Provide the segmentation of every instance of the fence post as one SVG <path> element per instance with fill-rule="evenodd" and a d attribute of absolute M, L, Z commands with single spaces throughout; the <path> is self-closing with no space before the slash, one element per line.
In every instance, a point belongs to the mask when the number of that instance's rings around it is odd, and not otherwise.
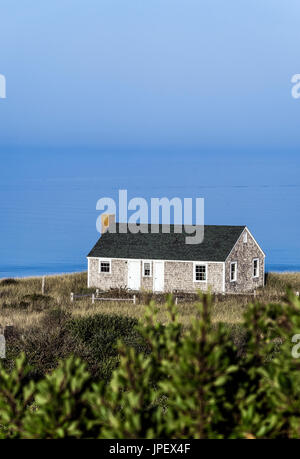
<path fill-rule="evenodd" d="M 42 295 L 44 295 L 45 291 L 45 276 L 43 276 L 42 279 Z"/>
<path fill-rule="evenodd" d="M 136 296 L 134 293 L 133 298 L 133 304 L 136 304 Z"/>
<path fill-rule="evenodd" d="M 75 293 L 71 292 L 70 297 L 71 302 L 75 301 L 74 300 L 74 294 Z"/>
<path fill-rule="evenodd" d="M 95 302 L 95 295 L 93 292 L 92 297 L 92 304 L 96 303 Z"/>
<path fill-rule="evenodd" d="M 256 290 L 255 289 L 253 294 L 255 299 L 256 295 Z"/>
<path fill-rule="evenodd" d="M 99 296 L 99 289 L 97 287 L 96 292 L 96 296 Z"/>
<path fill-rule="evenodd" d="M 178 305 L 178 297 L 176 297 L 175 300 L 175 305 Z"/>

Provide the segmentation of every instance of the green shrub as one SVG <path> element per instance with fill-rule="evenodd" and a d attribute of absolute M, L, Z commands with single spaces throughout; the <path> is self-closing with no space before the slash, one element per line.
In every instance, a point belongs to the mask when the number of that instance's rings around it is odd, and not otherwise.
<path fill-rule="evenodd" d="M 282 304 L 250 304 L 245 315 L 242 354 L 238 353 L 231 330 L 222 324 L 212 326 L 210 321 L 211 299 L 210 295 L 203 295 L 199 307 L 199 318 L 195 319 L 190 329 L 183 332 L 177 320 L 176 310 L 170 297 L 167 306 L 171 321 L 165 327 L 156 320 L 157 309 L 152 303 L 147 310 L 144 323 L 138 325 L 138 333 L 148 345 L 148 352 L 140 352 L 142 348 L 135 348 L 119 341 L 120 364 L 113 372 L 111 380 L 107 383 L 93 381 L 85 365 L 77 358 L 73 357 L 61 362 L 55 370 L 38 382 L 29 379 L 30 372 L 23 355 L 17 359 L 15 368 L 10 372 L 0 368 L 0 433 L 3 438 L 228 438 L 298 438 L 300 431 L 300 359 L 293 358 L 291 354 L 293 344 L 291 340 L 294 334 L 300 333 L 300 300 L 289 290 Z M 99 316 L 94 323 L 91 318 L 80 324 L 71 321 L 70 327 L 77 337 L 91 343 L 96 348 L 93 335 L 98 326 L 105 326 L 112 331 L 114 339 L 118 336 L 127 336 L 132 324 L 119 322 L 105 316 Z M 98 333 L 97 343 L 106 346 L 108 337 Z"/>
<path fill-rule="evenodd" d="M 71 318 L 71 312 L 57 308 L 46 310 L 38 325 L 29 328 L 21 333 L 16 329 L 15 336 L 10 339 L 7 344 L 7 359 L 5 363 L 6 368 L 11 368 L 14 360 L 20 352 L 25 352 L 31 370 L 30 375 L 36 380 L 41 378 L 57 367 L 59 360 L 64 359 L 72 355 L 79 357 L 86 362 L 89 371 L 94 379 L 100 379 L 107 382 L 111 377 L 112 372 L 117 366 L 119 362 L 119 353 L 117 347 L 118 340 L 122 339 L 125 344 L 133 347 L 139 352 L 146 352 L 148 348 L 136 328 L 138 320 L 121 316 L 112 316 L 99 314 L 85 317 Z"/>
<path fill-rule="evenodd" d="M 39 294 L 33 293 L 35 294 L 28 294 L 23 297 L 23 301 L 24 300 L 29 303 L 33 310 L 40 311 L 52 305 L 53 303 L 53 298 L 50 296 Z"/>
<path fill-rule="evenodd" d="M 7 339 L 7 358 L 4 364 L 7 367 L 12 367 L 14 359 L 22 352 L 26 353 L 28 363 L 30 367 L 30 375 L 35 380 L 42 378 L 47 373 L 56 368 L 60 359 L 69 357 L 73 353 L 80 353 L 81 349 L 74 338 L 68 332 L 66 328 L 66 323 L 70 318 L 70 314 L 60 309 L 47 310 L 39 326 L 32 326 L 21 333 L 17 328 L 13 337 Z"/>
<path fill-rule="evenodd" d="M 18 282 L 19 281 L 13 278 L 7 278 L 2 280 L 1 279 L 0 284 L 1 286 L 14 285 L 16 285 Z"/>
<path fill-rule="evenodd" d="M 19 302 L 12 302 L 8 303 L 4 302 L 2 305 L 2 308 L 5 309 L 21 309 L 21 310 L 25 309 L 25 310 L 29 308 L 30 305 L 31 304 L 25 301 L 21 301 Z"/>
<path fill-rule="evenodd" d="M 67 327 L 76 342 L 82 343 L 88 351 L 89 356 L 88 360 L 90 364 L 94 369 L 93 373 L 96 373 L 99 378 L 109 381 L 113 369 L 115 369 L 119 361 L 119 352 L 117 348 L 118 341 L 122 339 L 124 345 L 131 346 L 138 352 L 147 352 L 147 347 L 137 329 L 138 321 L 133 318 L 121 316 L 114 316 L 102 314 L 96 314 L 96 315 L 80 318 L 73 319 L 68 322 Z"/>
<path fill-rule="evenodd" d="M 7 309 L 29 309 L 37 311 L 41 311 L 47 308 L 53 304 L 53 297 L 39 294 L 27 294 L 22 297 L 21 301 L 15 301 L 5 302 L 2 304 L 2 308 Z"/>

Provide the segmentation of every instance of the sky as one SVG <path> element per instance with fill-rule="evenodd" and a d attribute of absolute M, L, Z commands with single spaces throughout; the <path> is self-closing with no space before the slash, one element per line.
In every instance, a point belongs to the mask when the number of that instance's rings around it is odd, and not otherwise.
<path fill-rule="evenodd" d="M 115 196 L 118 189 L 126 188 L 131 196 L 154 197 L 205 197 L 205 222 L 211 224 L 247 224 L 266 251 L 270 264 L 300 265 L 300 246 L 297 229 L 300 222 L 299 190 L 300 100 L 291 96 L 292 76 L 300 72 L 300 56 L 299 1 L 259 0 L 154 0 L 148 1 L 130 0 L 1 0 L 0 73 L 6 76 L 8 98 L 0 100 L 0 219 L 0 266 L 36 266 L 39 261 L 56 263 L 59 255 L 64 270 L 80 264 L 95 239 L 96 201 L 103 196 Z"/>

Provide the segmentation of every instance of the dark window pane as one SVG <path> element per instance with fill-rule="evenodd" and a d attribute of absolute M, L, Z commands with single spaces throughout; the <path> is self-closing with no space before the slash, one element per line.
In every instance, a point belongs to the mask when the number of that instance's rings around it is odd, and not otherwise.
<path fill-rule="evenodd" d="M 206 279 L 206 266 L 204 265 L 196 265 L 195 268 L 195 277 L 196 281 L 205 281 Z"/>
<path fill-rule="evenodd" d="M 110 263 L 108 262 L 101 262 L 101 266 L 100 271 L 103 272 L 108 272 L 109 274 L 110 270 Z"/>
<path fill-rule="evenodd" d="M 150 263 L 145 263 L 144 266 L 144 276 L 150 276 L 151 274 L 151 268 Z"/>

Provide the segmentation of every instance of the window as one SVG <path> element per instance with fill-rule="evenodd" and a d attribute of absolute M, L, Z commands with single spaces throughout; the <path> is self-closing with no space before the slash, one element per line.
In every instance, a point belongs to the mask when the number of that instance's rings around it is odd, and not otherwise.
<path fill-rule="evenodd" d="M 102 273 L 111 273 L 111 261 L 109 260 L 99 260 L 99 272 Z"/>
<path fill-rule="evenodd" d="M 259 259 L 257 258 L 256 257 L 253 261 L 253 276 L 254 278 L 259 277 Z"/>
<path fill-rule="evenodd" d="M 205 264 L 195 264 L 194 267 L 194 281 L 199 282 L 205 282 L 207 279 L 207 268 Z"/>
<path fill-rule="evenodd" d="M 232 282 L 237 280 L 237 262 L 232 262 L 230 265 L 230 281 Z"/>
<path fill-rule="evenodd" d="M 146 277 L 151 277 L 152 273 L 151 272 L 151 262 L 145 262 L 144 260 L 143 265 L 143 276 Z"/>
<path fill-rule="evenodd" d="M 245 232 L 243 236 L 243 243 L 247 243 L 247 232 Z"/>

